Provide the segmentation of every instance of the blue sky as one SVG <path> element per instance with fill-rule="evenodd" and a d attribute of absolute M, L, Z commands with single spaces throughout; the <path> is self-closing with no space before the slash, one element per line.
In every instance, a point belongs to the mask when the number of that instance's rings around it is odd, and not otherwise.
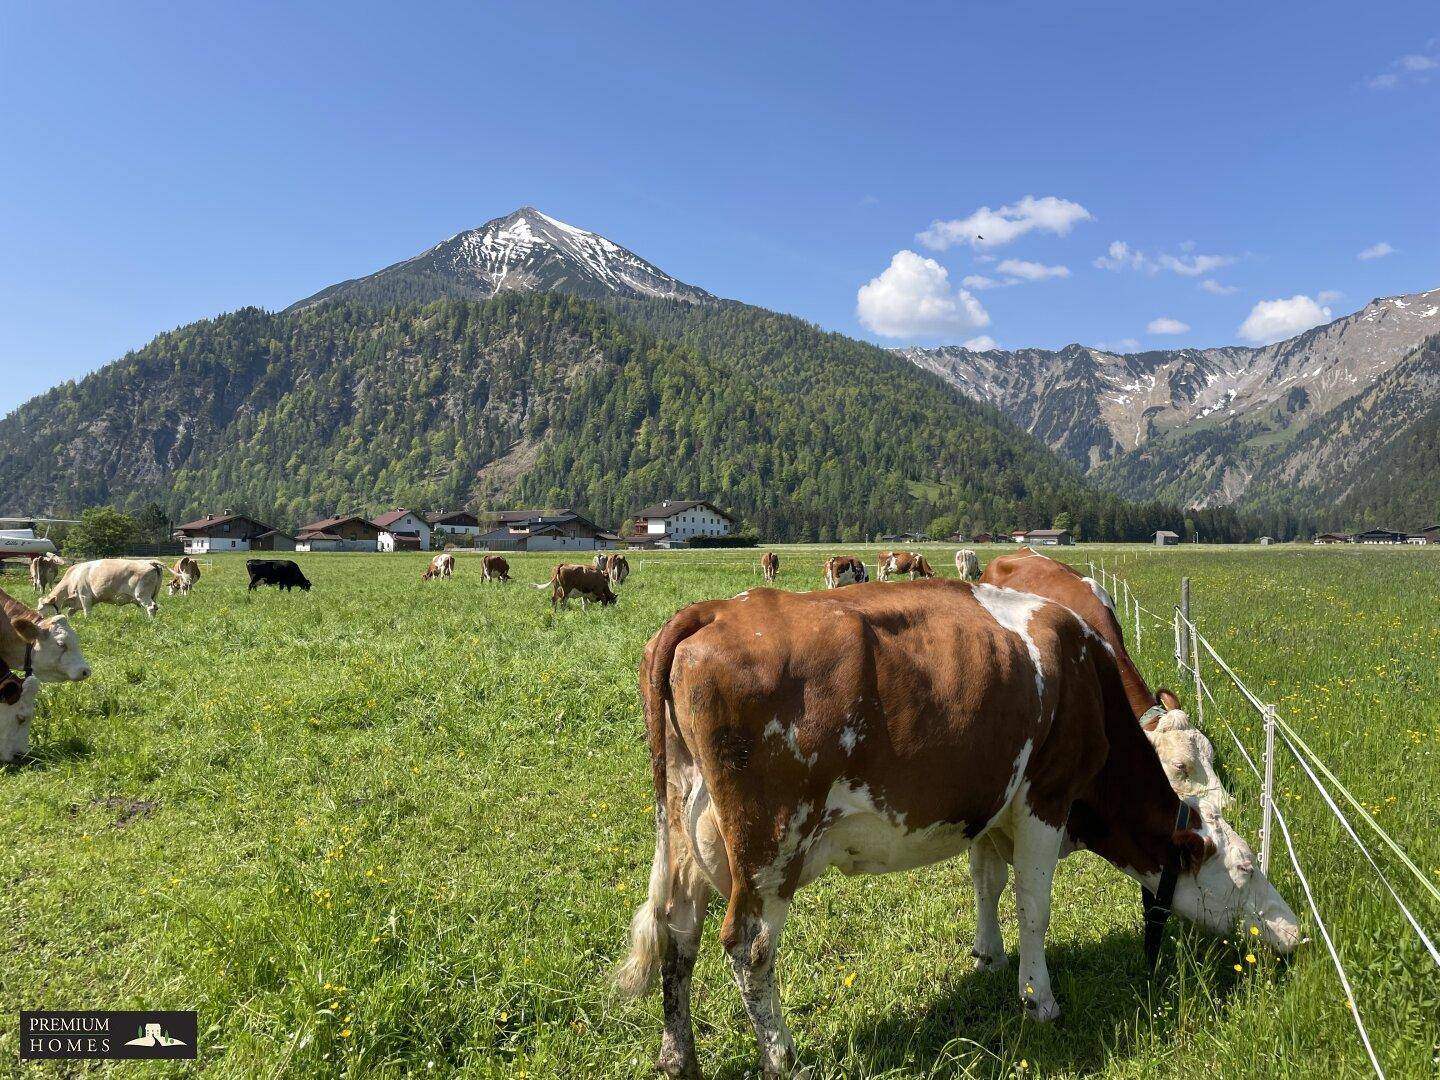
<path fill-rule="evenodd" d="M 992 339 L 1004 347 L 1104 344 L 1123 349 L 1259 341 L 1385 295 L 1440 287 L 1440 14 L 1432 3 L 1390 4 L 1357 20 L 1354 5 L 1281 3 L 1162 10 L 1153 4 L 672 5 L 542 4 L 52 4 L 9 4 L 0 20 L 0 84 L 7 165 L 0 179 L 0 410 L 141 346 L 159 331 L 248 304 L 278 308 L 329 283 L 369 272 L 526 203 L 610 237 L 687 282 L 890 345 Z"/>

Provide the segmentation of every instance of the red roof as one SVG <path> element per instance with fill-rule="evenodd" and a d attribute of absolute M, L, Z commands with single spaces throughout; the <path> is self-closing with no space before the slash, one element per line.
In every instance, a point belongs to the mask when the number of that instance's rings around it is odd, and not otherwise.
<path fill-rule="evenodd" d="M 373 519 L 374 524 L 382 529 L 389 531 L 390 526 L 411 513 L 408 509 L 401 508 L 381 514 Z M 419 518 L 419 514 L 414 515 Z"/>

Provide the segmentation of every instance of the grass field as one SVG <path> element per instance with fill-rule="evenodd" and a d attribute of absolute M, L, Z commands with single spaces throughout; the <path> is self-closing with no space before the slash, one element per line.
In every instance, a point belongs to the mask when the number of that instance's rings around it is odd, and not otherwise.
<path fill-rule="evenodd" d="M 45 688 L 29 761 L 2 771 L 8 947 L 0 960 L 0 987 L 13 1019 L 1 1027 L 0 1056 L 15 1061 L 17 1008 L 198 1008 L 206 1075 L 646 1077 L 660 1039 L 659 1002 L 617 1003 L 605 982 L 647 878 L 653 844 L 652 797 L 634 674 L 646 638 L 680 605 L 758 584 L 754 552 L 638 554 L 617 608 L 549 612 L 548 595 L 521 584 L 544 579 L 556 556 L 514 556 L 514 585 L 482 587 L 475 557 L 462 554 L 454 581 L 422 584 L 417 555 L 300 555 L 312 593 L 246 592 L 242 557 L 212 557 L 193 596 L 167 600 L 153 623 L 137 609 L 107 608 L 75 621 L 96 674 L 85 684 Z M 1353 1076 L 1369 1071 L 1329 959 L 1317 938 L 1283 966 L 1241 944 L 1173 930 L 1157 980 L 1145 977 L 1136 886 L 1106 864 L 1082 853 L 1060 864 L 1048 954 L 1063 1017 L 1050 1027 L 1026 1022 L 1015 998 L 1013 904 L 1002 905 L 1013 966 L 1002 974 L 970 972 L 973 898 L 964 860 L 888 877 L 826 877 L 797 896 L 780 957 L 783 998 L 802 1059 L 823 1076 Z M 1182 573 L 1194 579 L 1194 617 L 1216 646 L 1292 722 L 1428 873 L 1440 875 L 1440 635 L 1435 620 L 1440 551 L 1330 549 L 1080 549 L 1060 553 L 1067 561 L 1118 560 L 1149 608 L 1168 613 Z M 1278 771 L 1287 814 L 1389 1075 L 1435 1076 L 1440 1023 L 1438 974 L 1301 774 L 1287 760 Z M 747 1075 L 755 1047 L 716 939 L 714 909 L 695 984 L 701 1063 L 710 1077 Z M 1244 835 L 1257 838 L 1257 788 L 1217 721 L 1227 720 L 1258 750 L 1258 723 L 1219 682 L 1207 718 Z M 1152 681 L 1176 683 L 1170 630 L 1148 627 L 1137 659 Z M 779 549 L 785 589 L 816 588 L 826 548 Z M 1298 913 L 1305 907 L 1293 873 L 1273 875 Z M 1435 928 L 1440 912 L 1411 887 L 1416 914 Z M 170 1076 L 184 1067 L 152 1063 L 131 1071 Z M 34 594 L 12 575 L 2 585 L 29 602 Z M 932 558 L 953 575 L 949 548 Z"/>

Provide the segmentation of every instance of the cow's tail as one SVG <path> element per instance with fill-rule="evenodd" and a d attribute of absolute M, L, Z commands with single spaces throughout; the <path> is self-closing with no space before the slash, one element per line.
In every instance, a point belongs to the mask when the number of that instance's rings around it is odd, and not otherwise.
<path fill-rule="evenodd" d="M 680 611 L 658 633 L 647 648 L 641 682 L 648 747 L 650 751 L 655 804 L 656 844 L 649 880 L 648 895 L 635 912 L 630 925 L 627 954 L 614 971 L 613 978 L 619 993 L 629 997 L 641 997 L 651 989 L 670 938 L 668 913 L 674 869 L 671 864 L 667 795 L 666 729 L 667 715 L 673 715 L 670 687 L 670 672 L 677 646 L 714 618 L 698 605 Z"/>

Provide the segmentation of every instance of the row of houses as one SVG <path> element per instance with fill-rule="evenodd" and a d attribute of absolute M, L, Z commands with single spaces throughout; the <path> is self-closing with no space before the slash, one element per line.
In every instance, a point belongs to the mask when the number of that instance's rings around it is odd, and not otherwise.
<path fill-rule="evenodd" d="M 1323 533 L 1316 536 L 1313 542 L 1318 545 L 1336 544 L 1389 545 L 1409 544 L 1415 545 L 1440 544 L 1440 524 L 1433 524 L 1413 533 L 1398 532 L 1393 530 L 1377 528 L 1354 534 L 1336 533 Z"/>
<path fill-rule="evenodd" d="M 412 511 L 401 507 L 371 518 L 361 514 L 337 515 L 305 524 L 292 535 L 251 517 L 228 509 L 178 526 L 174 533 L 188 555 L 227 551 L 376 551 L 431 550 L 435 534 L 442 531 L 447 537 L 470 536 L 476 546 L 498 551 L 546 551 L 591 550 L 610 547 L 682 547 L 698 537 L 723 537 L 733 532 L 737 520 L 707 500 L 674 500 L 647 507 L 634 514 L 635 534 L 627 537 L 606 530 L 574 509 L 502 510 L 481 517 L 467 511 Z"/>

